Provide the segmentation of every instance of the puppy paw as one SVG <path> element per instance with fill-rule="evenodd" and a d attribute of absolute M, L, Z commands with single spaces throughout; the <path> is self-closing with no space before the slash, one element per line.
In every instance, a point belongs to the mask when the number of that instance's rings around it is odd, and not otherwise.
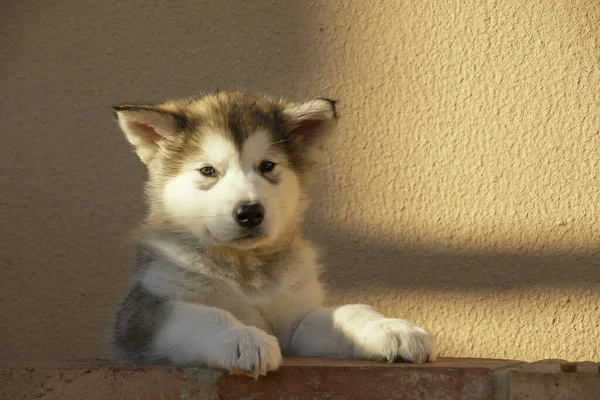
<path fill-rule="evenodd" d="M 435 360 L 436 355 L 433 336 L 423 329 L 405 320 L 388 318 L 384 318 L 379 320 L 368 322 L 364 329 L 365 337 L 364 341 L 361 345 L 362 349 L 367 357 L 373 359 L 384 359 L 390 362 L 408 362 L 421 363 Z"/>
<path fill-rule="evenodd" d="M 282 362 L 282 357 L 280 347 L 276 338 L 257 328 L 247 326 L 240 328 L 232 328 L 220 334 L 218 338 L 219 347 L 218 352 L 219 356 L 218 365 L 234 374 L 248 375 L 257 379 L 259 375 L 265 375 L 269 371 L 273 371 L 278 369 Z"/>

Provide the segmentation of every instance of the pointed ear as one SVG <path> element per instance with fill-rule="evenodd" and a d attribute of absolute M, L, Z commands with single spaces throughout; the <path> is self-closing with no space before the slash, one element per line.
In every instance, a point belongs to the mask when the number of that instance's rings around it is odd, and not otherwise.
<path fill-rule="evenodd" d="M 120 105 L 112 107 L 116 110 L 119 125 L 128 140 L 135 148 L 137 154 L 143 163 L 148 164 L 152 159 L 159 147 L 160 142 L 172 138 L 187 125 L 186 117 L 161 108 L 160 106 L 144 105 Z"/>
<path fill-rule="evenodd" d="M 299 142 L 310 155 L 317 157 L 320 150 L 336 126 L 337 116 L 335 105 L 337 101 L 323 98 L 318 98 L 307 102 L 299 104 L 290 104 L 285 107 L 284 114 L 288 121 L 290 133 L 298 138 Z"/>

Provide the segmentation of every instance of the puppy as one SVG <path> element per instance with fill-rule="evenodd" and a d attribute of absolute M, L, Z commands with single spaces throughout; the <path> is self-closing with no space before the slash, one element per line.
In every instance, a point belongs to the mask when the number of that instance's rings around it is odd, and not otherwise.
<path fill-rule="evenodd" d="M 335 308 L 323 308 L 324 293 L 319 280 L 320 267 L 315 250 L 302 234 L 302 219 L 307 207 L 306 187 L 310 173 L 328 136 L 333 132 L 337 119 L 334 101 L 318 98 L 302 103 L 289 103 L 243 92 L 221 92 L 199 98 L 152 105 L 122 105 L 115 107 L 119 126 L 148 170 L 146 189 L 148 215 L 136 234 L 138 249 L 135 272 L 129 291 L 118 312 L 113 337 L 113 359 L 121 363 L 165 363 L 181 365 L 200 365 L 245 373 L 255 377 L 277 369 L 282 364 L 282 357 L 311 356 L 399 361 L 421 363 L 436 358 L 432 336 L 423 329 L 405 320 L 385 317 L 367 305 L 347 305 Z"/>

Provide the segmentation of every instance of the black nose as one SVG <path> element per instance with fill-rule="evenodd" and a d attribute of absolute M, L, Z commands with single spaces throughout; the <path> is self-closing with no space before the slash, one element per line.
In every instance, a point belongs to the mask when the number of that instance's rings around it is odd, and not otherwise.
<path fill-rule="evenodd" d="M 234 210 L 234 217 L 239 225 L 245 228 L 251 228 L 257 226 L 261 224 L 264 218 L 264 209 L 262 205 L 258 203 L 252 204 L 245 204 L 237 206 Z"/>

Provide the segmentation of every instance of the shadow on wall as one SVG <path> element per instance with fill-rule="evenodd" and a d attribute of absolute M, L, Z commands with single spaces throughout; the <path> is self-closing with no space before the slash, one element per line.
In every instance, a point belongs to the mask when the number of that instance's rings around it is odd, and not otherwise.
<path fill-rule="evenodd" d="M 114 304 L 126 288 L 132 261 L 124 237 L 142 216 L 142 186 L 145 170 L 118 129 L 110 105 L 122 102 L 150 102 L 191 95 L 198 91 L 242 87 L 303 98 L 314 72 L 306 31 L 314 28 L 308 5 L 303 2 L 257 1 L 193 1 L 167 2 L 127 1 L 85 2 L 68 0 L 40 6 L 39 2 L 28 0 L 3 4 L 0 13 L 0 47 L 2 51 L 0 89 L 1 119 L 0 152 L 3 168 L 0 178 L 0 266 L 0 307 L 7 310 L 0 322 L 0 359 L 48 359 L 93 356 L 106 321 L 114 311 Z"/>
<path fill-rule="evenodd" d="M 335 231 L 311 223 L 307 230 L 308 236 L 321 247 L 321 253 L 324 266 L 324 280 L 333 291 L 350 293 L 355 291 L 379 289 L 429 289 L 465 292 L 482 292 L 491 293 L 515 289 L 526 289 L 531 287 L 562 288 L 572 287 L 600 289 L 600 252 L 578 253 L 499 253 L 469 250 L 463 251 L 442 250 L 434 248 L 403 246 L 399 244 L 383 244 L 375 239 L 362 237 L 341 229 Z"/>

